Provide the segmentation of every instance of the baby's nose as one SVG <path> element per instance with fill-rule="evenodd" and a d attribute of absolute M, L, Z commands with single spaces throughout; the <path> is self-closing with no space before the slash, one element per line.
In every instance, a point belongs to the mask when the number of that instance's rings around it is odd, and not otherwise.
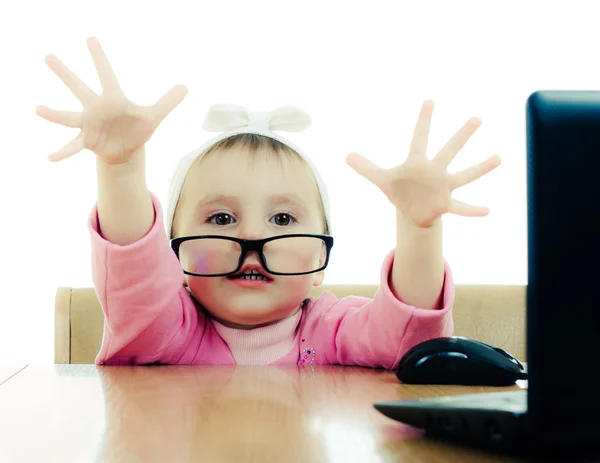
<path fill-rule="evenodd" d="M 265 238 L 268 234 L 265 226 L 261 224 L 245 224 L 239 228 L 239 238 L 251 240 L 255 240 Z"/>

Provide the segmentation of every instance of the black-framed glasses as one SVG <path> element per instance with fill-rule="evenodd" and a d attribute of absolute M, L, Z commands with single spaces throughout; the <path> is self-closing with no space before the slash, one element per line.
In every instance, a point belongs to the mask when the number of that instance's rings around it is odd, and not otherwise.
<path fill-rule="evenodd" d="M 250 240 L 232 237 L 216 235 L 202 235 L 173 238 L 170 242 L 172 248 L 181 264 L 185 274 L 196 276 L 203 276 L 214 277 L 235 275 L 242 267 L 248 252 L 256 252 L 264 269 L 269 273 L 275 275 L 301 275 L 314 273 L 325 269 L 328 264 L 330 252 L 333 245 L 333 237 L 329 235 L 315 234 L 287 234 L 256 240 Z"/>

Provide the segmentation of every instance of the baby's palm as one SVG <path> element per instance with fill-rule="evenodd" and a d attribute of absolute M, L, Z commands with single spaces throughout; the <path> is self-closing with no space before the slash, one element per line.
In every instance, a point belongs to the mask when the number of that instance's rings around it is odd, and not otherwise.
<path fill-rule="evenodd" d="M 439 169 L 426 160 L 409 158 L 405 163 L 388 171 L 385 179 L 379 186 L 392 203 L 406 216 L 410 218 L 417 224 L 422 226 L 433 221 L 443 214 L 449 212 L 452 206 L 452 187 L 451 176 L 443 169 Z"/>
<path fill-rule="evenodd" d="M 47 120 L 66 126 L 81 129 L 79 135 L 61 149 L 49 156 L 50 161 L 58 161 L 67 158 L 84 149 L 89 149 L 106 162 L 112 164 L 124 163 L 129 160 L 133 153 L 145 144 L 162 121 L 185 97 L 187 90 L 182 86 L 176 86 L 166 94 L 153 106 L 139 106 L 128 100 L 122 91 L 107 59 L 97 39 L 91 38 L 87 41 L 103 88 L 102 95 L 97 95 L 58 59 L 52 55 L 45 59 L 48 65 L 80 101 L 83 107 L 83 112 L 58 111 L 41 106 L 37 108 L 37 114 Z"/>

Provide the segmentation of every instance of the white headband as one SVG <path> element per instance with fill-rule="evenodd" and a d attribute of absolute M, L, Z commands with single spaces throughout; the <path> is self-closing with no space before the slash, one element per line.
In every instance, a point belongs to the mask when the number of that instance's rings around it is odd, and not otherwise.
<path fill-rule="evenodd" d="M 217 142 L 238 134 L 258 134 L 276 140 L 286 145 L 299 154 L 311 169 L 315 178 L 322 202 L 327 228 L 331 230 L 328 195 L 325 184 L 316 168 L 308 156 L 293 144 L 284 138 L 274 133 L 274 131 L 281 131 L 296 132 L 304 130 L 311 125 L 311 117 L 303 110 L 293 107 L 281 107 L 268 112 L 251 112 L 242 106 L 221 104 L 211 106 L 208 111 L 203 124 L 203 129 L 210 132 L 222 132 L 221 134 L 211 139 L 200 147 L 187 155 L 180 160 L 173 175 L 169 191 L 167 214 L 167 237 L 171 237 L 175 209 L 188 172 L 195 161 L 206 153 Z"/>

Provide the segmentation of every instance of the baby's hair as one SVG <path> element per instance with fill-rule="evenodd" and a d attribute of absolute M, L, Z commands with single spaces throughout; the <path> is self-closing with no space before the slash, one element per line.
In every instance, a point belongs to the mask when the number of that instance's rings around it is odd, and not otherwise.
<path fill-rule="evenodd" d="M 272 138 L 257 134 L 247 133 L 242 133 L 224 139 L 214 144 L 200 157 L 195 161 L 200 163 L 208 157 L 215 155 L 215 153 L 228 151 L 234 148 L 239 148 L 246 149 L 251 158 L 252 163 L 258 159 L 268 157 L 271 159 L 276 158 L 280 163 L 285 159 L 293 158 L 298 160 L 305 164 L 307 163 L 302 156 L 286 144 Z M 321 203 L 321 212 L 324 225 L 323 234 L 329 234 L 329 228 L 322 205 Z M 178 204 L 175 209 L 174 218 L 177 213 Z M 172 231 L 171 239 L 174 235 L 174 231 Z"/>
<path fill-rule="evenodd" d="M 275 154 L 280 160 L 286 155 L 296 158 L 304 162 L 302 156 L 288 146 L 275 139 L 261 135 L 248 133 L 244 133 L 231 136 L 216 143 L 206 152 L 202 158 L 205 158 L 215 152 L 228 150 L 234 148 L 245 148 L 255 158 L 259 155 L 268 155 Z"/>

